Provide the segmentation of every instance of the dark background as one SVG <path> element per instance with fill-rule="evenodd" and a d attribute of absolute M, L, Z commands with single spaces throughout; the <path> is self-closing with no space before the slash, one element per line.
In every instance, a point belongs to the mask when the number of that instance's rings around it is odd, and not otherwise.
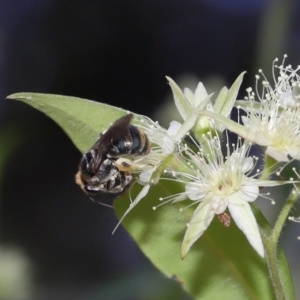
<path fill-rule="evenodd" d="M 218 76 L 228 87 L 243 70 L 248 71 L 240 94 L 243 98 L 245 88 L 252 84 L 258 64 L 269 73 L 273 59 L 289 53 L 288 62 L 296 65 L 300 63 L 300 40 L 299 5 L 294 1 L 275 1 L 247 0 L 242 1 L 166 0 L 121 1 L 35 0 L 28 1 L 2 0 L 0 4 L 0 126 L 13 128 L 12 134 L 4 135 L 0 143 L 8 143 L 16 137 L 21 141 L 6 161 L 2 183 L 0 226 L 2 246 L 18 246 L 29 259 L 34 275 L 31 299 L 94 299 L 188 299 L 178 286 L 153 268 L 121 226 L 113 237 L 111 233 L 117 221 L 113 211 L 91 202 L 74 183 L 74 178 L 81 155 L 68 138 L 56 124 L 41 113 L 22 103 L 5 100 L 6 95 L 26 91 L 77 96 L 119 106 L 134 112 L 151 116 L 165 98 L 170 97 L 170 89 L 166 82 L 165 74 L 176 80 L 185 74 L 193 75 L 202 81 Z M 292 266 L 296 264 L 300 248 L 296 238 L 300 228 L 295 225 L 286 229 L 283 238 L 284 248 Z M 293 271 L 294 276 L 299 275 L 299 263 Z"/>

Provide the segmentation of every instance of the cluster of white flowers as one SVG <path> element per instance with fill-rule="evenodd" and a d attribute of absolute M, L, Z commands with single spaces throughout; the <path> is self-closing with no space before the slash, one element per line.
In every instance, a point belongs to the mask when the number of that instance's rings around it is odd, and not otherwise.
<path fill-rule="evenodd" d="M 156 123 L 145 117 L 137 117 L 136 123 L 145 131 L 154 146 L 148 156 L 139 159 L 145 167 L 140 172 L 138 182 L 144 187 L 128 208 L 120 222 L 140 200 L 146 197 L 152 185 L 157 183 L 166 170 L 171 174 L 174 180 L 184 184 L 186 190 L 179 194 L 170 195 L 165 198 L 161 198 L 162 203 L 154 208 L 166 203 L 173 203 L 186 200 L 196 204 L 196 208 L 188 224 L 182 245 L 181 254 L 183 258 L 192 246 L 200 237 L 208 227 L 215 215 L 228 227 L 232 218 L 239 229 L 243 232 L 250 243 L 260 256 L 264 256 L 264 250 L 258 226 L 249 204 L 257 199 L 260 194 L 260 188 L 268 186 L 275 186 L 293 182 L 292 178 L 287 181 L 261 179 L 262 171 L 258 169 L 257 162 L 258 158 L 250 155 L 250 148 L 255 144 L 262 146 L 266 156 L 270 156 L 278 162 L 287 162 L 293 159 L 300 159 L 300 116 L 299 111 L 300 85 L 299 66 L 294 71 L 291 66 L 284 66 L 285 56 L 282 65 L 277 66 L 275 61 L 273 65 L 273 72 L 274 84 L 269 83 L 262 72 L 262 92 L 257 91 L 261 76 L 256 76 L 257 82 L 254 93 L 252 88 L 247 89 L 248 96 L 242 101 L 238 101 L 237 97 L 244 73 L 240 75 L 229 89 L 223 88 L 213 103 L 201 81 L 194 92 L 186 88 L 182 91 L 172 79 L 167 77 L 172 90 L 176 106 L 183 119 L 183 124 L 173 121 L 168 130 L 163 129 Z M 191 150 L 184 142 L 184 137 L 192 131 L 195 151 Z M 239 123 L 230 119 L 230 114 L 235 105 L 242 115 Z M 185 165 L 184 169 L 168 165 L 173 156 Z M 234 144 L 229 143 L 227 131 L 235 132 L 238 136 L 238 142 Z M 222 143 L 225 144 L 225 154 L 222 150 Z"/>

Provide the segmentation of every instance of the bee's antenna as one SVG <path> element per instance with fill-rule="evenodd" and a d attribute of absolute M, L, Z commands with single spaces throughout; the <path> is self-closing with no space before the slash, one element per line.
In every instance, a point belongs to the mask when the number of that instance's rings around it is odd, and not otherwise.
<path fill-rule="evenodd" d="M 92 197 L 89 197 L 92 201 L 97 203 L 106 207 L 113 208 L 111 209 L 115 208 L 111 205 L 109 205 L 99 201 L 95 201 Z"/>

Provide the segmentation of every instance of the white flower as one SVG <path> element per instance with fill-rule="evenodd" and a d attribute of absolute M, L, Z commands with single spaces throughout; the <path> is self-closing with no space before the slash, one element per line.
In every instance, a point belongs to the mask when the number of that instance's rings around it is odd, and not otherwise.
<path fill-rule="evenodd" d="M 299 66 L 294 70 L 289 66 L 284 67 L 284 65 L 279 66 L 273 65 L 273 70 L 275 85 L 273 89 L 271 85 L 266 79 L 262 82 L 263 86 L 262 96 L 257 95 L 259 102 L 255 101 L 255 94 L 248 88 L 248 99 L 247 107 L 241 106 L 246 111 L 247 115 L 242 117 L 243 122 L 248 131 L 248 136 L 251 136 L 251 140 L 262 146 L 266 146 L 266 153 L 278 161 L 289 161 L 289 156 L 295 159 L 300 159 L 300 130 L 299 97 L 298 93 L 300 86 L 300 77 L 297 73 L 299 70 Z M 276 80 L 274 67 L 279 69 L 279 77 Z M 258 81 L 260 76 L 256 76 Z"/>
<path fill-rule="evenodd" d="M 187 198 L 199 204 L 193 214 L 186 231 L 182 245 L 181 254 L 183 258 L 186 255 L 190 248 L 201 236 L 208 227 L 215 215 L 220 215 L 224 214 L 227 208 L 236 224 L 245 235 L 249 242 L 260 256 L 264 256 L 264 250 L 258 226 L 249 204 L 257 199 L 260 187 L 281 185 L 288 182 L 277 181 L 259 180 L 249 174 L 253 172 L 257 158 L 248 156 L 251 144 L 242 144 L 239 139 L 239 145 L 231 155 L 227 144 L 227 159 L 224 159 L 219 139 L 217 135 L 215 138 L 207 138 L 207 145 L 210 145 L 210 150 L 207 154 L 200 148 L 197 154 L 187 150 L 187 154 L 190 160 L 191 169 L 191 173 L 173 172 L 178 177 L 178 181 L 185 182 L 185 192 L 172 197 L 168 197 L 168 201 L 178 202 Z"/>
<path fill-rule="evenodd" d="M 173 93 L 175 104 L 184 121 L 191 119 L 191 122 L 195 123 L 194 131 L 204 131 L 213 127 L 217 130 L 221 132 L 226 128 L 221 124 L 216 124 L 211 120 L 203 116 L 199 116 L 199 112 L 204 110 L 214 112 L 223 116 L 227 118 L 231 113 L 234 104 L 245 72 L 242 72 L 239 76 L 229 90 L 225 87 L 222 88 L 213 106 L 210 99 L 212 95 L 211 93 L 209 96 L 202 82 L 199 82 L 195 92 L 194 92 L 187 88 L 185 88 L 183 92 L 178 86 L 171 78 L 167 77 Z"/>
<path fill-rule="evenodd" d="M 150 153 L 146 156 L 141 156 L 136 160 L 132 162 L 139 163 L 145 166 L 141 171 L 142 171 L 139 176 L 139 183 L 143 184 L 156 184 L 160 176 L 160 172 L 153 178 L 154 173 L 157 171 L 164 161 L 169 155 L 178 154 L 180 150 L 179 151 L 179 146 L 182 138 L 188 133 L 185 131 L 183 135 L 182 129 L 183 125 L 176 121 L 172 121 L 168 130 L 161 128 L 159 124 L 144 116 L 138 116 L 134 123 L 141 128 L 148 137 L 151 142 L 151 149 Z M 191 128 L 187 128 L 188 130 Z"/>
<path fill-rule="evenodd" d="M 287 55 L 284 55 L 283 61 L 281 65 L 276 65 L 278 59 L 276 58 L 273 63 L 272 71 L 274 83 L 274 89 L 266 78 L 260 68 L 259 72 L 263 76 L 261 96 L 258 90 L 258 83 L 260 76 L 256 74 L 256 91 L 259 102 L 270 101 L 275 102 L 279 107 L 292 109 L 297 107 L 300 103 L 300 77 L 298 73 L 300 66 L 299 66 L 294 70 L 291 65 L 284 66 Z M 238 101 L 235 103 L 245 108 L 249 106 L 247 101 Z M 259 105 L 255 105 L 257 109 L 257 112 L 259 112 L 260 103 Z M 279 73 L 277 77 L 276 73 Z"/>
<path fill-rule="evenodd" d="M 273 64 L 273 75 L 275 83 L 273 88 L 263 75 L 264 79 L 262 83 L 263 88 L 260 96 L 256 86 L 256 95 L 251 88 L 247 89 L 248 96 L 246 101 L 236 101 L 237 108 L 241 108 L 246 112 L 246 116 L 241 117 L 244 126 L 214 113 L 208 112 L 202 112 L 200 113 L 211 117 L 220 122 L 230 130 L 247 140 L 262 146 L 266 147 L 266 154 L 281 162 L 289 161 L 289 157 L 300 160 L 300 109 L 299 105 L 300 77 L 297 72 L 299 72 L 299 66 L 294 70 L 289 66 L 284 67 L 284 65 L 278 66 Z M 279 75 L 277 80 L 275 74 L 276 67 L 279 71 Z M 256 75 L 257 84 L 260 78 Z"/>
<path fill-rule="evenodd" d="M 295 159 L 300 159 L 300 118 L 298 108 L 292 109 L 284 109 L 281 113 L 275 102 L 270 102 L 269 104 L 263 103 L 261 109 L 262 113 L 256 114 L 252 108 L 247 111 L 247 116 L 243 116 L 242 120 L 249 133 L 246 134 L 245 138 L 249 138 L 250 135 L 252 141 L 262 146 L 266 146 L 266 154 L 281 162 L 289 161 L 289 156 Z"/>

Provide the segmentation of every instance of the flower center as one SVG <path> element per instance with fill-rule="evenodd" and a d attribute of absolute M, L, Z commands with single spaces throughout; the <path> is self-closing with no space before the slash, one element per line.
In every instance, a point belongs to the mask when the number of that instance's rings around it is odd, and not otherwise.
<path fill-rule="evenodd" d="M 222 173 L 221 171 L 220 173 L 216 182 L 216 183 L 212 189 L 212 192 L 219 196 L 228 196 L 230 195 L 240 188 L 240 180 L 241 176 L 238 175 L 239 172 L 224 171 L 224 169 Z"/>

